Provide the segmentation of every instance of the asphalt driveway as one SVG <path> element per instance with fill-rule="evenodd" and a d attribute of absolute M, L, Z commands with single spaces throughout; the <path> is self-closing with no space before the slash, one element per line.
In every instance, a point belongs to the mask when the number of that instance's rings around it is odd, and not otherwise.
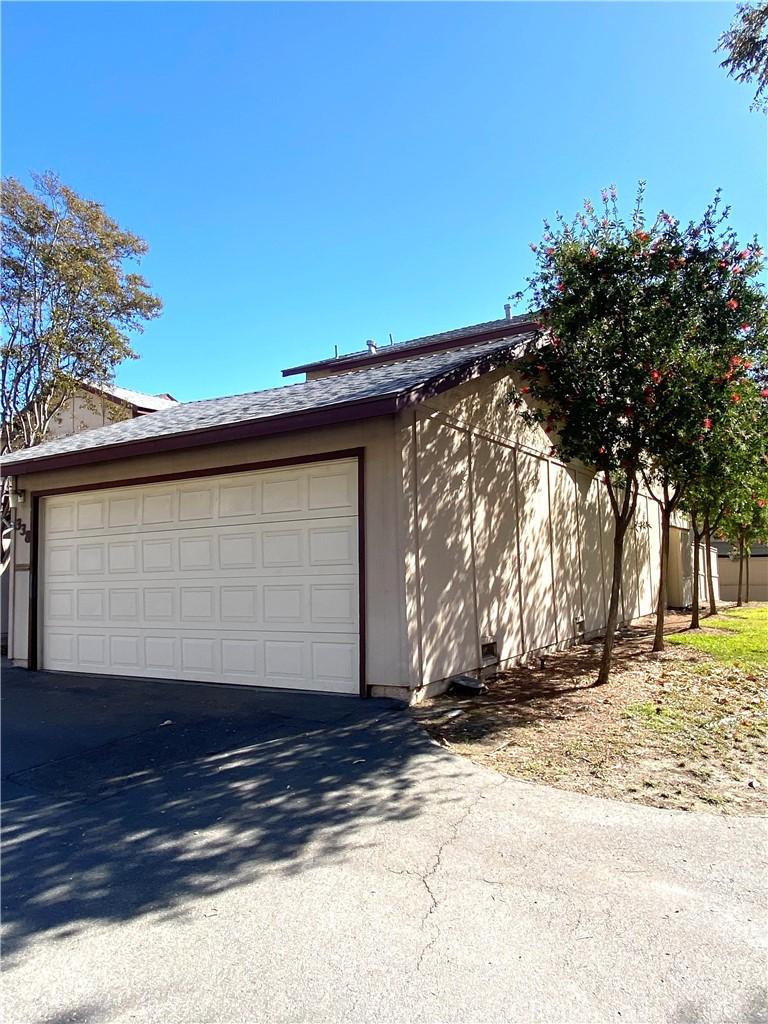
<path fill-rule="evenodd" d="M 5 1020 L 9 1022 L 475 1022 L 766 1022 L 766 830 L 764 821 L 688 814 L 607 802 L 506 779 L 434 747 L 397 704 L 195 685 L 33 674 L 3 671 L 4 873 L 3 895 Z"/>

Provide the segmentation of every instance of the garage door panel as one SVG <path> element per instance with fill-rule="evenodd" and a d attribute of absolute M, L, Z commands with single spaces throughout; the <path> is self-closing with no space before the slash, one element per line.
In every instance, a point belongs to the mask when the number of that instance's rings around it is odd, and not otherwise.
<path fill-rule="evenodd" d="M 76 635 L 53 626 L 45 630 L 46 668 L 53 670 L 118 675 L 131 677 L 179 679 L 307 689 L 343 693 L 356 692 L 359 651 L 358 636 L 349 633 L 330 636 L 308 633 L 271 631 L 255 635 L 246 633 L 201 631 L 194 635 L 179 631 L 109 629 L 104 631 L 80 630 Z"/>
<path fill-rule="evenodd" d="M 354 459 L 269 471 L 54 497 L 43 504 L 44 541 L 42 611 L 43 664 L 46 668 L 154 677 L 248 683 L 356 693 L 359 657 L 357 479 Z"/>
<path fill-rule="evenodd" d="M 295 522 L 288 525 L 250 525 L 210 527 L 182 533 L 175 530 L 154 531 L 138 537 L 123 533 L 113 533 L 102 541 L 91 535 L 46 543 L 46 577 L 108 576 L 112 579 L 136 577 L 147 574 L 180 577 L 192 572 L 218 576 L 225 570 L 228 576 L 240 572 L 249 576 L 318 574 L 357 571 L 358 557 L 357 519 L 352 517 L 339 517 L 332 521 L 323 520 L 321 526 L 311 522 Z"/>
<path fill-rule="evenodd" d="M 50 536 L 54 536 L 73 532 L 75 528 L 75 522 L 76 506 L 74 502 L 70 501 L 62 501 L 52 506 L 48 512 L 48 532 Z"/>
<path fill-rule="evenodd" d="M 128 587 L 119 584 L 97 587 L 82 581 L 64 587 L 58 584 L 47 589 L 44 601 L 45 621 L 52 626 L 76 628 L 78 624 L 102 623 L 106 626 L 174 629 L 223 628 L 235 630 L 319 631 L 332 633 L 358 631 L 358 582 L 356 576 L 325 576 L 320 584 L 303 578 L 291 582 L 279 577 L 247 586 L 189 576 L 158 586 L 151 585 Z"/>
<path fill-rule="evenodd" d="M 237 474 L 200 479 L 176 485 L 154 484 L 133 488 L 126 494 L 126 488 L 52 497 L 45 500 L 48 537 L 83 536 L 94 533 L 103 535 L 118 532 L 143 533 L 155 531 L 158 526 L 186 530 L 209 526 L 313 520 L 357 515 L 357 473 L 355 460 L 345 460 L 314 467 L 303 466 L 292 470 L 262 471 L 258 474 Z"/>

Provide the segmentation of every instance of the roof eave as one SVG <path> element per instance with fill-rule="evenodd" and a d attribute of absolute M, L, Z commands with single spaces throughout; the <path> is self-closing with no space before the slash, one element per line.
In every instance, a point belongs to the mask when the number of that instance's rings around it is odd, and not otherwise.
<path fill-rule="evenodd" d="M 520 355 L 521 342 L 517 341 L 508 345 L 478 357 L 470 362 L 443 373 L 434 375 L 426 381 L 407 392 L 400 394 L 398 398 L 398 410 L 410 407 L 483 375 L 508 366 Z"/>
<path fill-rule="evenodd" d="M 4 467 L 3 475 L 17 477 L 40 472 L 70 468 L 128 458 L 269 436 L 395 414 L 397 410 L 397 393 L 383 397 L 278 416 L 157 437 L 147 438 L 94 448 L 89 448 L 18 461 Z"/>

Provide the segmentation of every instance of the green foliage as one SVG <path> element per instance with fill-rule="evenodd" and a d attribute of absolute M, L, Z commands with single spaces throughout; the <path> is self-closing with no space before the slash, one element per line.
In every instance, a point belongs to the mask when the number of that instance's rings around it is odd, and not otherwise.
<path fill-rule="evenodd" d="M 726 68 L 730 76 L 741 82 L 756 82 L 757 88 L 751 109 L 762 110 L 768 109 L 768 96 L 765 91 L 768 87 L 768 2 L 755 4 L 738 4 L 736 17 L 730 26 L 720 39 L 718 49 L 728 54 L 720 66 Z"/>
<path fill-rule="evenodd" d="M 664 210 L 647 226 L 641 187 L 630 224 L 621 220 L 615 190 L 603 192 L 600 212 L 587 200 L 584 211 L 568 224 L 560 215 L 555 226 L 546 225 L 543 244 L 532 246 L 539 266 L 530 282 L 534 307 L 541 310 L 541 344 L 530 354 L 523 369 L 527 384 L 513 400 L 519 407 L 528 393 L 538 404 L 524 415 L 541 424 L 553 440 L 553 450 L 566 460 L 579 459 L 611 474 L 654 473 L 662 462 L 671 476 L 684 476 L 693 462 L 690 451 L 740 397 L 738 387 L 765 353 L 768 319 L 764 289 L 754 282 L 762 267 L 762 252 L 756 240 L 740 249 L 717 197 L 700 222 L 683 226 Z"/>
<path fill-rule="evenodd" d="M 2 391 L 2 452 L 42 441 L 54 412 L 79 381 L 100 385 L 110 380 L 118 362 L 135 356 L 128 339 L 131 332 L 141 330 L 144 321 L 159 315 L 161 304 L 141 275 L 126 269 L 125 264 L 145 255 L 147 243 L 110 219 L 98 203 L 81 198 L 51 174 L 34 177 L 34 192 L 13 178 L 5 179 L 2 190 L 2 276 L 0 280 L 0 306 L 2 313 L 2 342 L 0 368 Z"/>
<path fill-rule="evenodd" d="M 697 473 L 691 481 L 683 500 L 683 506 L 699 523 L 706 517 L 712 527 L 734 542 L 742 540 L 747 544 L 768 537 L 768 392 L 751 379 L 745 378 L 738 385 L 739 402 L 731 405 L 699 440 L 696 452 Z"/>

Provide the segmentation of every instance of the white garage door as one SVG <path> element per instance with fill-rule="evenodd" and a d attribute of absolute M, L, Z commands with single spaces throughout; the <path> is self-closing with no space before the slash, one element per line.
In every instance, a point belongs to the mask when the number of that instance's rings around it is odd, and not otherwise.
<path fill-rule="evenodd" d="M 46 669 L 298 688 L 355 694 L 359 687 L 357 504 L 357 460 L 339 460 L 278 469 L 47 497 L 43 501 L 42 664 Z"/>

